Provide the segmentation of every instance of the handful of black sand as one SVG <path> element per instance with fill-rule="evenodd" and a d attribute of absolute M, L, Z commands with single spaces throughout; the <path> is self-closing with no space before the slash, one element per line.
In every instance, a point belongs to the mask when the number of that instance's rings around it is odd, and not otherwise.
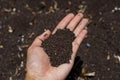
<path fill-rule="evenodd" d="M 60 65 L 61 64 L 65 63 L 69 63 L 70 58 L 71 60 L 72 48 L 72 43 L 75 38 L 75 36 L 73 32 L 72 32 L 68 29 L 61 29 L 63 30 L 59 29 L 55 34 L 51 36 L 46 40 L 42 43 L 42 47 L 43 47 L 45 51 L 48 55 L 50 57 L 50 61 L 52 65 L 52 66 L 56 66 L 56 67 Z"/>

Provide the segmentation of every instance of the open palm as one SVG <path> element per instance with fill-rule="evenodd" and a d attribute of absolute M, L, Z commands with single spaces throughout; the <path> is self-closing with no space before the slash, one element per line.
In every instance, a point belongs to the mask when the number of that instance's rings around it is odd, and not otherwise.
<path fill-rule="evenodd" d="M 75 15 L 71 13 L 69 14 L 64 18 L 61 21 L 56 27 L 52 33 L 51 34 L 50 30 L 45 31 L 44 33 L 37 37 L 29 48 L 28 50 L 27 57 L 27 71 L 26 80 L 64 80 L 69 73 L 73 66 L 75 57 L 80 44 L 84 38 L 87 32 L 87 30 L 85 28 L 86 24 L 87 26 L 88 20 L 89 19 L 83 18 L 83 14 L 79 13 L 75 16 L 73 16 Z M 63 28 L 67 28 L 69 29 L 75 34 L 76 38 L 72 43 L 72 48 L 73 54 L 72 52 L 70 63 L 66 63 L 62 64 L 57 67 L 51 66 L 51 64 L 48 56 L 41 46 L 42 42 L 43 41 L 49 38 L 49 36 L 55 34 L 58 29 L 65 29 Z"/>

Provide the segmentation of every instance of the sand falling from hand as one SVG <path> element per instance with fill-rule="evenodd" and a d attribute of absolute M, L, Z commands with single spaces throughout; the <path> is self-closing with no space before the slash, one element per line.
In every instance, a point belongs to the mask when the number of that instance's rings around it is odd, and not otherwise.
<path fill-rule="evenodd" d="M 48 39 L 43 42 L 42 45 L 43 48 L 48 55 L 50 59 L 51 64 L 52 66 L 56 66 L 56 67 L 60 65 L 61 64 L 65 63 L 69 63 L 70 58 L 71 60 L 72 48 L 72 42 L 74 41 L 75 37 L 74 33 L 72 32 L 68 29 L 61 29 L 63 30 L 59 29 L 58 29 L 56 33 L 48 38 Z"/>

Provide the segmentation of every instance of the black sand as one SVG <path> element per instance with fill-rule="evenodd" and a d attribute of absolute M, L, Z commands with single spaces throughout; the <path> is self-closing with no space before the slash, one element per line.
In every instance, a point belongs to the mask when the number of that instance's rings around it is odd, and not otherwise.
<path fill-rule="evenodd" d="M 51 38 L 49 38 L 45 41 L 42 43 L 42 47 L 43 47 L 45 51 L 48 55 L 50 59 L 52 66 L 59 66 L 61 64 L 65 63 L 69 63 L 70 58 L 71 60 L 72 48 L 72 43 L 75 38 L 75 35 L 68 29 L 64 29 L 62 30 L 58 29 L 58 31 L 53 35 L 49 37 Z"/>

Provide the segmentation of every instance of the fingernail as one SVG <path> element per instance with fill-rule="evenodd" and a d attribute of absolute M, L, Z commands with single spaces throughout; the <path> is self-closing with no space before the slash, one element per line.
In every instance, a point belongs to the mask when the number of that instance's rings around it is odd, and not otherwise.
<path fill-rule="evenodd" d="M 83 14 L 81 13 L 76 14 L 79 16 L 83 16 Z"/>
<path fill-rule="evenodd" d="M 46 33 L 42 36 L 46 37 L 48 34 Z"/>
<path fill-rule="evenodd" d="M 70 63 L 75 63 L 71 60 L 69 60 Z"/>
<path fill-rule="evenodd" d="M 46 30 L 43 35 L 44 37 L 48 37 L 50 33 L 50 30 Z"/>
<path fill-rule="evenodd" d="M 46 30 L 43 35 L 45 38 L 48 34 L 48 30 Z"/>
<path fill-rule="evenodd" d="M 72 13 L 70 13 L 68 14 L 74 16 L 74 14 Z"/>

